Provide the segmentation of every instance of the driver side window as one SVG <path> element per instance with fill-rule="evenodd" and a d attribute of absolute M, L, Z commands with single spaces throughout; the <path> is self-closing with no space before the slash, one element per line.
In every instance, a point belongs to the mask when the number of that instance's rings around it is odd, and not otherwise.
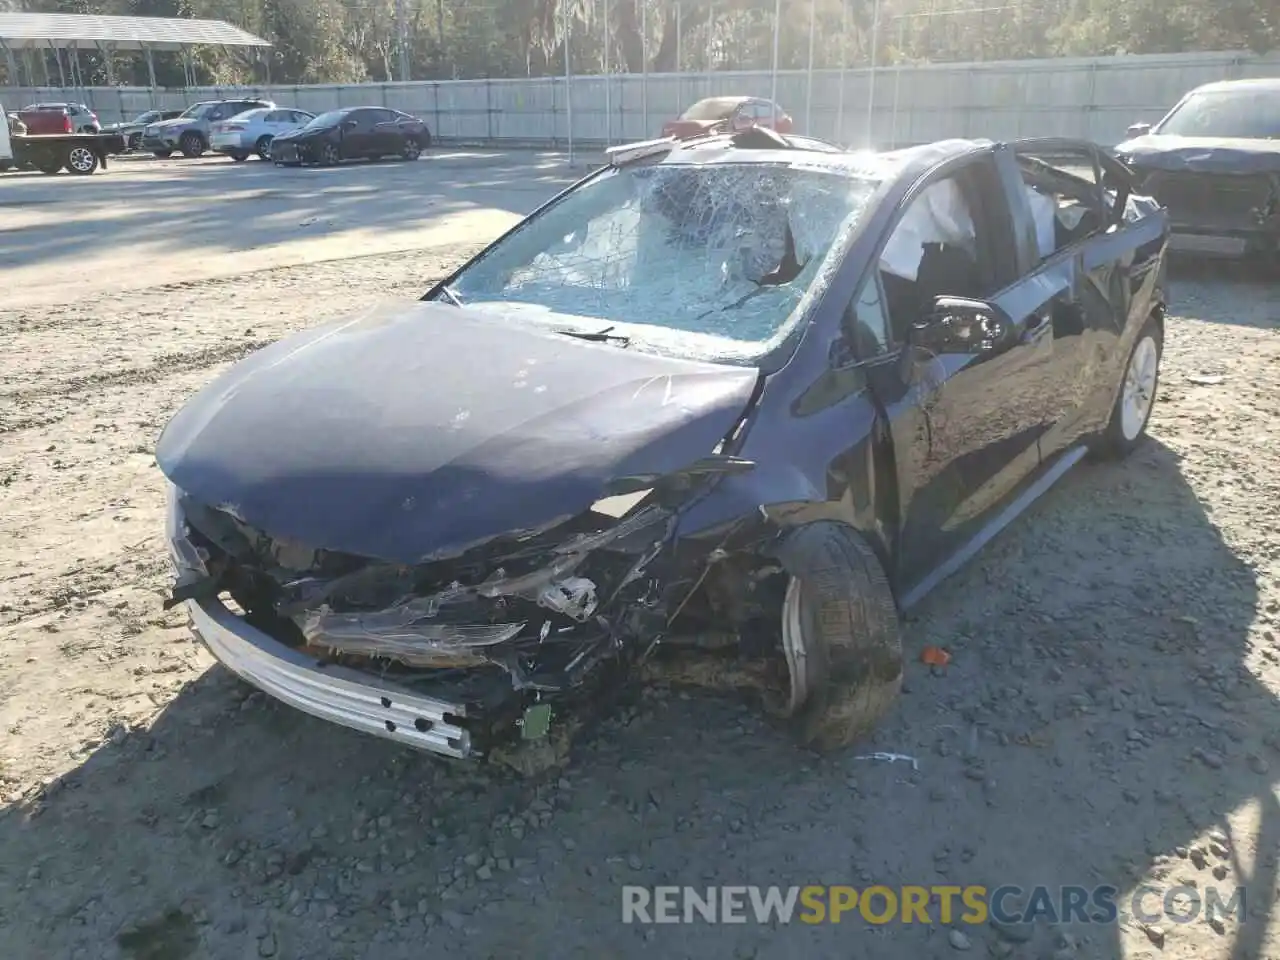
<path fill-rule="evenodd" d="M 1012 280 L 1011 269 L 1016 276 L 1014 238 L 1006 204 L 1001 203 L 999 174 L 990 161 L 984 158 L 928 185 L 908 203 L 880 255 L 879 270 L 892 340 L 898 344 L 906 342 L 912 326 L 928 316 L 937 297 L 948 296 L 979 300 L 990 298 Z"/>

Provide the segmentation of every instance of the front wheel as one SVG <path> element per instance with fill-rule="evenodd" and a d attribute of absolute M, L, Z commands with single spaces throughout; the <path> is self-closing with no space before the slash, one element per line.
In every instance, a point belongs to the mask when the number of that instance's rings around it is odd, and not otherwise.
<path fill-rule="evenodd" d="M 258 139 L 255 145 L 255 151 L 259 158 L 263 160 L 271 160 L 271 144 L 273 138 L 269 135 L 264 135 Z"/>
<path fill-rule="evenodd" d="M 202 155 L 206 149 L 202 138 L 198 133 L 190 132 L 182 135 L 179 142 L 179 149 L 185 157 L 194 159 Z"/>
<path fill-rule="evenodd" d="M 796 529 L 787 536 L 778 555 L 790 578 L 782 609 L 782 641 L 791 681 L 790 698 L 785 713 L 796 721 L 801 742 L 821 750 L 837 749 L 867 736 L 888 712 L 900 691 L 904 666 L 897 607 L 884 570 L 870 546 L 853 529 L 834 521 L 819 521 Z"/>
<path fill-rule="evenodd" d="M 1123 377 L 1110 420 L 1102 436 L 1098 451 L 1104 458 L 1121 459 L 1131 453 L 1144 439 L 1152 411 L 1159 382 L 1159 367 L 1162 356 L 1163 342 L 1162 328 L 1158 317 L 1154 315 L 1149 318 L 1137 337 L 1124 369 Z"/>
<path fill-rule="evenodd" d="M 99 165 L 99 159 L 96 153 L 85 146 L 74 146 L 68 150 L 65 166 L 70 173 L 78 175 L 89 175 L 95 172 Z"/>
<path fill-rule="evenodd" d="M 415 138 L 406 138 L 402 150 L 402 156 L 405 161 L 415 161 L 420 158 L 422 151 L 420 143 Z"/>
<path fill-rule="evenodd" d="M 338 164 L 341 158 L 339 150 L 335 144 L 330 143 L 326 143 L 322 145 L 320 152 L 320 163 L 324 166 L 333 166 Z"/>

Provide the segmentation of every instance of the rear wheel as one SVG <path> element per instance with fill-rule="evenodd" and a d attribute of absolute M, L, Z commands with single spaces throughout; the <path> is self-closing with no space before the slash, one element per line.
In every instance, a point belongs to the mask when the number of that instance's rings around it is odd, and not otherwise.
<path fill-rule="evenodd" d="M 193 132 L 189 132 L 182 135 L 179 142 L 179 148 L 185 157 L 190 158 L 195 158 L 201 156 L 205 150 L 205 146 L 202 137 L 197 133 Z"/>
<path fill-rule="evenodd" d="M 71 147 L 68 151 L 65 166 L 70 173 L 80 175 L 89 175 L 95 172 L 99 164 L 99 158 L 95 152 L 84 146 L 78 145 Z"/>
<path fill-rule="evenodd" d="M 821 521 L 795 529 L 784 542 L 778 556 L 790 577 L 782 613 L 782 639 L 791 681 L 790 701 L 785 712 L 796 721 L 801 742 L 821 750 L 838 748 L 865 737 L 888 712 L 902 687 L 903 657 L 897 608 L 883 568 L 868 544 L 853 529 L 835 521 Z"/>
<path fill-rule="evenodd" d="M 1144 439 L 1152 411 L 1159 382 L 1159 367 L 1162 355 L 1163 339 L 1160 320 L 1154 315 L 1149 318 L 1136 339 L 1124 369 L 1123 378 L 1112 414 L 1097 450 L 1104 457 L 1120 459 L 1132 452 Z"/>
<path fill-rule="evenodd" d="M 269 135 L 264 135 L 258 139 L 255 145 L 255 151 L 261 160 L 271 160 L 271 144 L 273 138 Z"/>

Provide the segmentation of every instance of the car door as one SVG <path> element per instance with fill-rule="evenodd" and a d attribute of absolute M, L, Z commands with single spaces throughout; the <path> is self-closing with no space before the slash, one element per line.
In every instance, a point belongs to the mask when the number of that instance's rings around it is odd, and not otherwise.
<path fill-rule="evenodd" d="M 403 151 L 404 131 L 400 116 L 395 111 L 385 109 L 375 111 L 374 141 L 375 156 L 383 156 L 391 154 L 399 154 Z"/>
<path fill-rule="evenodd" d="M 946 166 L 911 190 L 887 236 L 876 271 L 875 300 L 883 304 L 898 354 L 896 363 L 879 366 L 872 386 L 882 404 L 892 438 L 899 499 L 896 563 L 899 584 L 920 584 L 966 544 L 1040 465 L 1038 440 L 1051 426 L 1057 412 L 1038 392 L 1053 355 L 1052 328 L 1041 315 L 1026 311 L 1014 221 L 992 150 Z M 1003 336 L 989 343 L 920 345 L 918 325 L 927 320 L 938 296 L 984 301 L 1005 315 L 1009 325 Z"/>
<path fill-rule="evenodd" d="M 369 156 L 374 149 L 374 111 L 365 109 L 352 111 L 343 122 L 340 148 L 343 159 Z"/>
<path fill-rule="evenodd" d="M 290 131 L 296 126 L 292 121 L 292 112 L 284 109 L 275 109 L 269 111 L 262 116 L 262 124 L 264 128 L 264 132 L 274 138 Z"/>
<path fill-rule="evenodd" d="M 1041 388 L 1063 410 L 1058 420 L 1040 441 L 1042 459 L 1051 459 L 1103 425 L 1109 413 L 1109 385 L 1118 375 L 1120 336 L 1135 299 L 1130 283 L 1137 246 L 1132 236 L 1137 226 L 1124 223 L 1122 198 L 1118 209 L 1103 191 L 1103 157 L 1094 145 L 1081 142 L 1043 139 L 1023 141 L 999 156 L 1006 169 L 1005 183 L 1016 185 L 1009 198 L 1022 244 L 1031 246 L 1030 259 L 1036 264 L 1022 287 L 1021 309 L 1043 314 L 1051 325 L 1054 343 L 1053 365 Z"/>

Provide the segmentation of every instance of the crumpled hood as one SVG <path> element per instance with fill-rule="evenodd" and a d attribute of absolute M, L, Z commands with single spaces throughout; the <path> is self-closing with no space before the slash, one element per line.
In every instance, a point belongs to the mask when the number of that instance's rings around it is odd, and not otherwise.
<path fill-rule="evenodd" d="M 1237 174 L 1280 173 L 1280 140 L 1181 137 L 1150 134 L 1124 142 L 1115 148 L 1116 155 L 1128 158 L 1136 167 L 1175 172 L 1191 172 Z"/>
<path fill-rule="evenodd" d="M 192 124 L 198 122 L 195 118 L 172 118 L 174 119 L 156 121 L 145 125 L 144 129 L 150 129 L 167 130 L 184 127 Z"/>
<path fill-rule="evenodd" d="M 331 128 L 314 128 L 305 130 L 300 127 L 278 135 L 273 138 L 273 142 L 280 142 L 302 140 L 328 132 Z"/>
<path fill-rule="evenodd" d="M 537 528 L 589 509 L 613 476 L 671 472 L 709 454 L 741 416 L 754 391 L 756 369 L 665 358 L 615 346 L 584 342 L 485 309 L 414 302 L 387 306 L 279 341 L 237 364 L 196 395 L 167 425 L 157 445 L 156 459 L 169 480 L 200 502 L 225 508 L 268 534 L 307 545 L 408 564 L 455 553 L 496 535 Z"/>

